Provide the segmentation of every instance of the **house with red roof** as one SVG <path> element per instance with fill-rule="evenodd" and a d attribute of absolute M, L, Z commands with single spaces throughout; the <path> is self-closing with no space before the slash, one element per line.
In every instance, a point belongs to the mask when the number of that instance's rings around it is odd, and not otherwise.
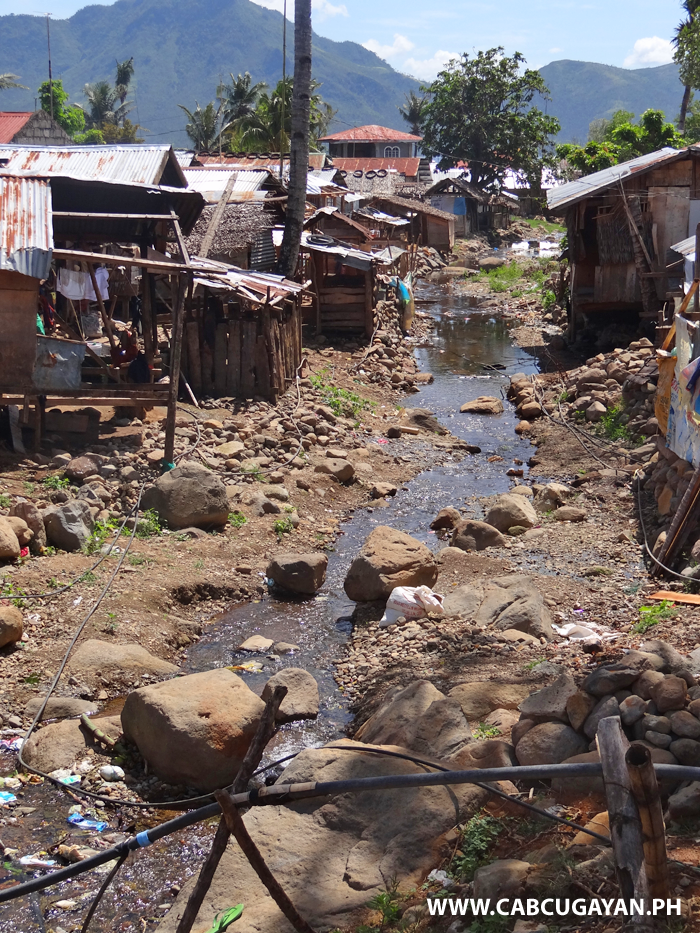
<path fill-rule="evenodd" d="M 47 113 L 43 109 L 32 112 L 0 112 L 0 145 L 21 144 L 37 146 L 50 145 L 73 145 L 72 139 L 58 123 Z"/>
<path fill-rule="evenodd" d="M 319 142 L 326 144 L 335 168 L 342 172 L 349 187 L 353 190 L 373 194 L 379 191 L 394 192 L 397 184 L 431 182 L 429 163 L 420 156 L 421 137 L 398 130 L 378 125 L 366 125 L 334 133 L 321 138 Z"/>

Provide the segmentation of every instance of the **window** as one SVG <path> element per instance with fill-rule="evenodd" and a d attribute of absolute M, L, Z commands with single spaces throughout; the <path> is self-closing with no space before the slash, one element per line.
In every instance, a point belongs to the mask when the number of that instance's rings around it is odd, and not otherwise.
<path fill-rule="evenodd" d="M 400 151 L 399 147 L 395 147 L 387 146 L 384 151 L 384 158 L 398 158 L 400 155 Z"/>

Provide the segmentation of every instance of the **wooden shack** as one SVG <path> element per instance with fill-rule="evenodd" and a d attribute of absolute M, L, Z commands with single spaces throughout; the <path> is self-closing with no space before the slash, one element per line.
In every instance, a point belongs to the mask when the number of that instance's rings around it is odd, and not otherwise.
<path fill-rule="evenodd" d="M 346 214 L 333 207 L 326 207 L 318 210 L 305 221 L 304 228 L 317 234 L 321 234 L 357 247 L 369 249 L 374 237 L 369 228 Z"/>
<path fill-rule="evenodd" d="M 424 199 L 439 210 L 454 215 L 455 231 L 456 236 L 466 236 L 475 232 L 498 228 L 509 227 L 511 214 L 519 209 L 516 201 L 497 194 L 483 191 L 462 178 L 447 177 L 430 186 L 424 193 Z"/>
<path fill-rule="evenodd" d="M 429 246 L 447 254 L 452 250 L 455 240 L 455 219 L 454 215 L 438 209 L 422 201 L 392 195 L 388 196 L 380 195 L 371 200 L 370 205 L 377 207 L 381 210 L 410 220 L 409 226 L 402 229 L 407 232 L 400 235 L 407 237 L 407 242 L 424 246 Z"/>
<path fill-rule="evenodd" d="M 677 286 L 678 270 L 674 274 L 667 269 L 670 260 L 678 257 L 670 252 L 671 246 L 694 234 L 700 218 L 700 148 L 692 146 L 682 150 L 664 149 L 584 177 L 548 191 L 548 207 L 553 214 L 565 216 L 571 273 L 569 324 L 569 338 L 573 337 L 583 328 L 599 331 L 604 320 L 600 315 L 630 315 L 662 324 L 673 314 L 675 300 L 680 294 Z"/>
<path fill-rule="evenodd" d="M 374 331 L 374 304 L 375 272 L 378 260 L 369 253 L 343 244 L 327 236 L 305 233 L 302 242 L 304 274 L 310 279 L 313 295 L 313 318 L 307 322 L 313 325 L 317 334 L 332 332 L 363 333 L 369 337 Z"/>

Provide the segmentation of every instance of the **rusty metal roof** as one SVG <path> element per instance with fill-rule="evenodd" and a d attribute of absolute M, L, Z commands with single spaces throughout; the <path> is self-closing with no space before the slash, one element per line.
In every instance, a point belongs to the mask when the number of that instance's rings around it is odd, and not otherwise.
<path fill-rule="evenodd" d="M 7 174 L 0 174 L 0 269 L 11 271 L 42 279 L 48 277 L 52 256 L 53 242 L 51 189 L 47 179 L 18 177 Z"/>
<path fill-rule="evenodd" d="M 0 147 L 0 163 L 9 172 L 33 172 L 45 175 L 61 175 L 74 178 L 151 185 L 176 183 L 176 187 L 186 187 L 187 183 L 173 151 L 169 145 L 117 145 L 101 146 L 41 147 L 14 145 Z"/>
<path fill-rule="evenodd" d="M 318 141 L 325 142 L 360 141 L 365 142 L 381 142 L 402 141 L 421 142 L 423 137 L 414 135 L 401 131 L 378 125 L 365 125 L 322 137 Z"/>
<path fill-rule="evenodd" d="M 25 125 L 33 115 L 33 112 L 0 112 L 0 144 L 10 143 L 14 137 Z"/>
<path fill-rule="evenodd" d="M 199 191 L 208 203 L 217 203 L 221 198 L 231 176 L 235 177 L 234 184 L 228 199 L 228 203 L 237 203 L 246 200 L 263 200 L 267 193 L 262 187 L 272 177 L 270 172 L 266 169 L 239 170 L 224 166 L 211 166 L 205 168 L 201 167 L 187 168 L 183 170 L 190 190 Z"/>
<path fill-rule="evenodd" d="M 659 164 L 678 159 L 688 154 L 690 148 L 679 150 L 667 147 L 662 149 L 582 177 L 563 185 L 548 190 L 547 195 L 548 209 L 556 211 L 568 207 L 600 192 L 635 174 L 640 174 L 655 167 Z"/>

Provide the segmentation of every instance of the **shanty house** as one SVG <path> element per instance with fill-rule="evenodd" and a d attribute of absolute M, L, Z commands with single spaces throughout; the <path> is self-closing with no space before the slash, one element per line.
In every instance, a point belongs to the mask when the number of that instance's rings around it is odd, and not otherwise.
<path fill-rule="evenodd" d="M 670 247 L 694 234 L 700 218 L 700 147 L 692 146 L 681 150 L 664 148 L 549 190 L 547 194 L 549 211 L 565 218 L 571 269 L 569 331 L 570 338 L 585 326 L 595 331 L 601 328 L 600 314 L 636 315 L 656 322 L 663 307 L 667 318 L 673 312 L 674 300 L 680 293 L 667 266 L 677 254 L 669 253 Z"/>
<path fill-rule="evenodd" d="M 72 146 L 74 142 L 56 120 L 43 110 L 31 112 L 0 112 L 0 145 L 15 144 L 42 146 L 49 145 Z"/>
<path fill-rule="evenodd" d="M 408 219 L 410 223 L 402 228 L 402 235 L 412 244 L 432 247 L 442 252 L 450 252 L 454 245 L 455 237 L 455 218 L 453 214 L 438 209 L 422 201 L 391 195 L 380 195 L 372 199 L 370 206 L 378 208 L 382 211 Z"/>
<path fill-rule="evenodd" d="M 507 227 L 510 221 L 510 216 L 517 208 L 517 200 L 493 193 L 483 191 L 462 178 L 445 177 L 427 189 L 423 196 L 432 206 L 444 212 L 454 215 L 455 223 L 455 235 L 465 236 L 478 231 Z"/>

